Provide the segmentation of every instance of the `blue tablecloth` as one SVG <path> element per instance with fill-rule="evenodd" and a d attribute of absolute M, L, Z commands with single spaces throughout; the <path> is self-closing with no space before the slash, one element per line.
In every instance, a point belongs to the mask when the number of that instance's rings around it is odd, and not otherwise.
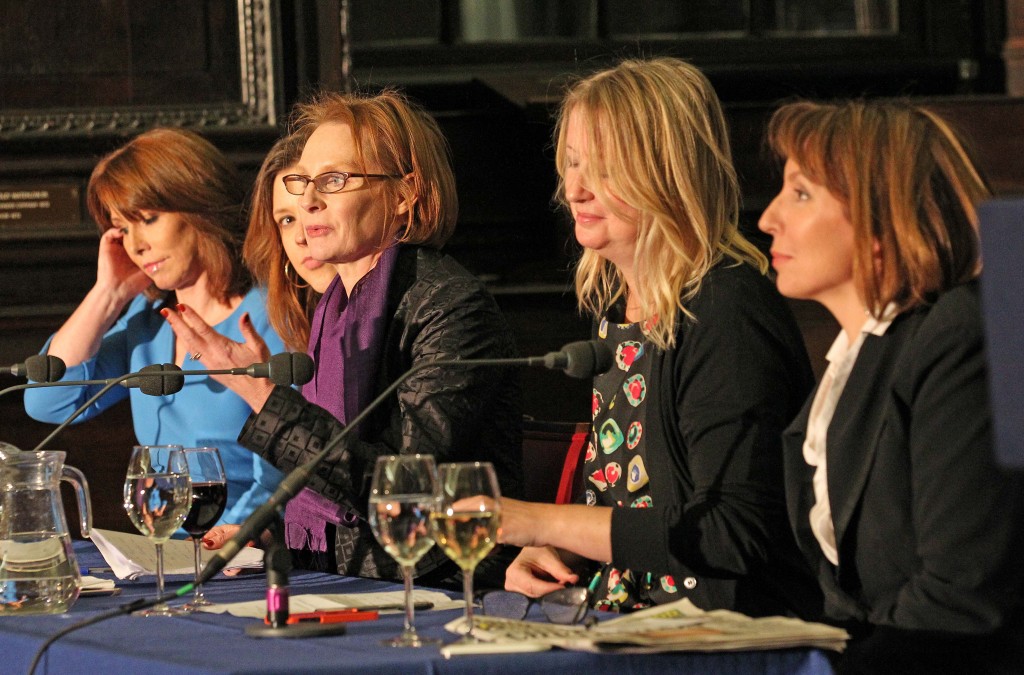
<path fill-rule="evenodd" d="M 637 673 L 832 674 L 825 653 L 810 649 L 705 654 L 681 653 L 651 655 L 592 654 L 557 650 L 538 653 L 460 656 L 446 661 L 436 648 L 400 649 L 381 646 L 380 641 L 401 632 L 402 615 L 386 615 L 375 621 L 348 624 L 347 636 L 294 639 L 257 639 L 248 637 L 243 630 L 255 620 L 215 614 L 196 614 L 179 617 L 120 616 L 73 632 L 50 646 L 36 673 L 134 673 L 140 675 L 217 674 L 349 674 L 420 673 L 432 675 L 443 673 L 612 673 L 622 675 Z M 0 673 L 26 673 L 33 656 L 46 638 L 78 620 L 155 593 L 155 579 L 145 578 L 139 581 L 117 581 L 123 592 L 120 596 L 81 597 L 67 615 L 0 617 Z M 291 593 L 346 593 L 400 589 L 399 584 L 297 571 L 290 580 Z M 264 598 L 266 578 L 261 574 L 231 578 L 220 576 L 206 586 L 206 595 L 215 602 L 234 602 Z M 418 612 L 417 628 L 424 635 L 451 641 L 456 639 L 442 627 L 460 614 L 455 610 Z M 91 542 L 75 542 L 79 566 L 96 567 L 105 564 Z M 168 590 L 189 580 L 185 577 L 168 577 Z"/>

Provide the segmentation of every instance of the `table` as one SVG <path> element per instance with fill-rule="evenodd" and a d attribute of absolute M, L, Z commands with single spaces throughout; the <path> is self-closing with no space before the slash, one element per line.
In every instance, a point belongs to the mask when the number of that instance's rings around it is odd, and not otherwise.
<path fill-rule="evenodd" d="M 181 617 L 120 616 L 68 634 L 50 646 L 35 673 L 134 673 L 148 675 L 240 674 L 251 675 L 278 673 L 339 675 L 483 673 L 613 673 L 617 675 L 649 673 L 731 673 L 832 675 L 826 654 L 815 649 L 799 649 L 706 654 L 680 653 L 650 655 L 594 654 L 556 650 L 534 653 L 459 656 L 446 660 L 436 648 L 399 649 L 380 646 L 380 640 L 401 632 L 402 614 L 384 615 L 377 621 L 351 623 L 345 636 L 292 639 L 257 639 L 246 636 L 243 629 L 254 621 L 223 614 L 194 614 Z M 137 599 L 155 595 L 155 580 L 148 577 L 138 581 L 117 581 L 123 589 L 121 596 L 81 597 L 67 615 L 0 617 L 0 673 L 26 673 L 32 658 L 45 639 L 70 624 Z M 290 581 L 291 593 L 343 593 L 400 590 L 400 584 L 308 572 L 294 572 Z M 217 577 L 206 588 L 207 597 L 216 602 L 236 602 L 264 597 L 265 576 L 255 574 L 235 578 Z M 451 641 L 456 637 L 444 630 L 444 624 L 460 615 L 457 610 L 418 612 L 417 629 L 425 635 Z M 79 566 L 96 567 L 106 564 L 90 542 L 74 543 Z M 167 585 L 169 590 L 188 581 L 187 577 L 170 576 Z"/>

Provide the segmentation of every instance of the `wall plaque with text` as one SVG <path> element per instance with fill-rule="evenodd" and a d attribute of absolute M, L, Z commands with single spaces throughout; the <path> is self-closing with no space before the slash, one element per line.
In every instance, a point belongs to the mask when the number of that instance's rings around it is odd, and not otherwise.
<path fill-rule="evenodd" d="M 81 189 L 79 183 L 59 182 L 20 183 L 0 183 L 0 237 L 46 235 L 92 231 L 85 224 L 82 216 Z"/>

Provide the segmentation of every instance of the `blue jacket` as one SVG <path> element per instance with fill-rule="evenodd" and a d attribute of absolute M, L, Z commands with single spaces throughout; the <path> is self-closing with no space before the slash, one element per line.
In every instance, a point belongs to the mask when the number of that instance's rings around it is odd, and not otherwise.
<path fill-rule="evenodd" d="M 85 411 L 77 421 L 93 418 L 125 398 L 130 398 L 136 438 L 142 444 L 178 444 L 184 447 L 214 446 L 219 449 L 228 479 L 228 503 L 220 523 L 239 523 L 268 498 L 282 477 L 281 472 L 234 440 L 252 410 L 241 398 L 208 376 L 186 377 L 184 389 L 176 394 L 159 397 L 146 395 L 136 388 L 115 387 Z M 140 295 L 130 305 L 125 313 L 104 336 L 100 349 L 92 359 L 67 369 L 64 380 L 108 379 L 137 371 L 147 365 L 171 362 L 174 355 L 174 333 L 159 312 L 161 301 L 151 301 Z M 97 391 L 101 386 L 37 388 L 26 390 L 24 400 L 26 413 L 41 422 L 60 423 Z M 213 328 L 234 341 L 242 341 L 238 321 L 244 312 L 249 312 L 253 325 L 273 353 L 284 350 L 283 343 L 270 326 L 267 318 L 265 291 L 252 288 L 234 313 Z M 204 369 L 201 363 L 186 359 L 184 369 Z"/>

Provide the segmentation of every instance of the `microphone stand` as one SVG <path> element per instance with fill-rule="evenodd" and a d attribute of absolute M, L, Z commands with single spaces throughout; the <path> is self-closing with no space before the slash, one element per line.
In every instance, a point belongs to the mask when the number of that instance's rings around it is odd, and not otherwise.
<path fill-rule="evenodd" d="M 568 344 L 559 352 L 553 352 L 540 357 L 436 360 L 415 365 L 388 386 L 342 429 L 338 435 L 328 441 L 317 455 L 306 463 L 297 467 L 284 478 L 267 501 L 250 514 L 234 537 L 227 542 L 205 567 L 197 583 L 201 584 L 208 581 L 231 561 L 240 549 L 256 538 L 274 517 L 283 515 L 284 505 L 302 489 L 315 469 L 365 418 L 391 395 L 406 380 L 424 370 L 443 367 L 512 366 L 542 366 L 553 369 L 562 368 L 573 377 L 587 377 L 611 368 L 613 356 L 606 346 L 596 340 Z"/>
<path fill-rule="evenodd" d="M 251 513 L 237 532 L 204 567 L 197 581 L 184 587 L 184 592 L 207 582 L 227 565 L 244 546 L 255 539 L 274 522 L 282 520 L 285 506 L 307 483 L 310 476 L 319 464 L 340 445 L 350 432 L 381 404 L 403 383 L 414 375 L 430 368 L 494 366 L 504 367 L 523 366 L 542 366 L 553 369 L 560 368 L 573 377 L 587 377 L 611 368 L 613 357 L 610 350 L 600 342 L 589 341 L 568 344 L 559 352 L 553 352 L 540 357 L 436 360 L 415 365 L 390 384 L 357 415 L 333 438 L 329 440 L 315 457 L 291 471 L 281 482 L 267 501 Z M 265 631 L 262 626 L 251 627 L 246 633 L 257 637 L 290 636 L 298 625 L 293 623 L 287 630 L 271 628 Z M 282 597 L 287 602 L 287 594 L 268 588 L 268 616 L 274 613 L 287 615 L 287 609 L 276 605 Z M 326 634 L 312 632 L 312 627 L 319 624 L 308 624 L 301 627 L 311 630 L 304 635 Z M 275 572 L 275 579 L 280 580 L 280 572 Z M 268 570 L 268 585 L 271 576 Z"/>
<path fill-rule="evenodd" d="M 492 359 L 440 360 L 418 364 L 407 371 L 386 388 L 357 415 L 333 438 L 329 440 L 315 457 L 291 471 L 279 484 L 274 493 L 243 522 L 238 531 L 205 566 L 197 583 L 201 585 L 208 581 L 225 567 L 244 546 L 253 541 L 267 528 L 274 518 L 283 517 L 284 507 L 306 484 L 309 478 L 320 462 L 341 445 L 342 441 L 374 410 L 382 403 L 406 380 L 424 370 L 431 368 L 458 366 L 462 367 L 495 366 L 545 365 L 543 359 L 548 357 L 529 357 L 509 359 Z"/>
<path fill-rule="evenodd" d="M 15 386 L 0 392 L 1 394 L 17 389 L 26 389 L 44 386 L 83 386 L 99 384 L 105 385 L 95 394 L 88 399 L 66 419 L 46 436 L 32 451 L 39 451 L 98 400 L 117 384 L 122 383 L 133 378 L 154 376 L 164 378 L 198 374 L 218 374 L 225 373 L 229 371 L 205 371 L 199 372 L 176 370 L 166 370 L 142 371 L 128 374 L 107 380 L 94 380 L 25 384 Z M 154 395 L 163 395 L 167 393 L 176 393 L 180 387 L 171 392 L 159 392 Z M 144 393 L 150 394 L 152 392 L 144 391 Z"/>
<path fill-rule="evenodd" d="M 284 521 L 278 514 L 270 522 L 267 528 L 270 534 L 269 541 L 264 553 L 264 563 L 267 581 L 267 612 L 264 624 L 249 624 L 245 630 L 246 635 L 256 638 L 292 638 L 342 635 L 346 633 L 347 627 L 345 623 L 325 623 L 313 622 L 288 624 L 289 606 L 288 574 L 291 569 L 291 553 L 286 544 L 284 533 Z"/>
<path fill-rule="evenodd" d="M 183 378 L 187 376 L 212 375 L 224 374 L 231 375 L 251 375 L 246 368 L 217 369 L 209 370 L 180 370 L 175 366 L 170 369 L 167 363 L 163 366 L 148 366 L 140 371 L 105 380 L 88 380 L 22 383 L 0 390 L 0 396 L 15 391 L 42 387 L 61 386 L 85 386 L 104 385 L 99 391 L 88 399 L 67 418 L 47 435 L 32 451 L 39 451 L 98 400 L 117 384 L 136 378 Z M 181 388 L 172 384 L 173 391 L 150 391 L 146 386 L 142 387 L 143 393 L 150 395 L 163 395 L 177 393 Z"/>
<path fill-rule="evenodd" d="M 195 585 L 205 584 L 228 563 L 246 545 L 260 536 L 265 529 L 271 529 L 271 543 L 265 554 L 265 565 L 267 572 L 267 615 L 270 625 L 251 625 L 246 628 L 246 634 L 252 637 L 310 637 L 324 635 L 336 635 L 345 631 L 344 624 L 286 624 L 288 614 L 287 573 L 271 553 L 271 549 L 281 546 L 290 559 L 290 554 L 283 542 L 283 529 L 276 524 L 283 523 L 284 506 L 304 487 L 315 469 L 365 418 L 391 395 L 401 384 L 414 375 L 429 368 L 456 366 L 501 366 L 534 365 L 535 358 L 504 359 L 440 360 L 416 365 L 390 384 L 334 437 L 324 447 L 314 458 L 290 472 L 267 501 L 250 514 L 234 537 L 223 546 L 218 554 L 207 563 Z M 282 533 L 279 541 L 275 530 Z M 273 572 L 267 562 L 274 564 Z"/>

